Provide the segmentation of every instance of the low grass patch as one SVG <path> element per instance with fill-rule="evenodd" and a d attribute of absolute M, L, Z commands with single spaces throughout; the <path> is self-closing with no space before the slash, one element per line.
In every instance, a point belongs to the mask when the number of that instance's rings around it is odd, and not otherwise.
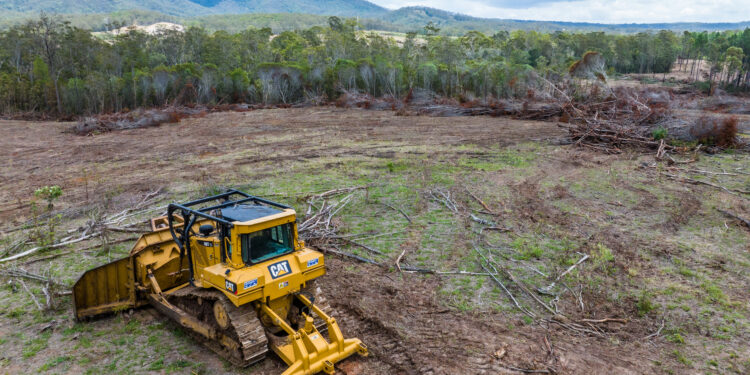
<path fill-rule="evenodd" d="M 23 343 L 22 355 L 24 359 L 27 359 L 35 356 L 41 351 L 48 347 L 48 341 L 52 334 L 48 332 L 45 332 L 40 335 L 36 337 L 31 338 Z"/>
<path fill-rule="evenodd" d="M 72 356 L 59 356 L 55 358 L 50 360 L 43 365 L 40 369 L 40 371 L 48 371 L 59 366 L 69 362 L 72 360 Z"/>

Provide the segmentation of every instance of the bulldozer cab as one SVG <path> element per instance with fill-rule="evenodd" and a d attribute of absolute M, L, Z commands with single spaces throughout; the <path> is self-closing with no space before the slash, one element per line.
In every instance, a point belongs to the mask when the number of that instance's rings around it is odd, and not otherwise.
<path fill-rule="evenodd" d="M 242 204 L 222 209 L 219 214 L 222 218 L 227 219 L 235 223 L 235 227 L 230 229 L 227 237 L 228 250 L 226 258 L 232 258 L 233 264 L 240 263 L 244 266 L 252 265 L 290 253 L 298 247 L 294 245 L 297 241 L 294 223 L 283 221 L 284 211 L 258 204 Z M 277 220 L 271 219 L 275 217 L 282 217 L 281 223 Z M 233 254 L 233 249 L 238 249 L 240 254 Z M 239 261 L 233 259 L 233 255 L 239 255 Z M 264 221 L 253 224 L 244 224 L 260 220 Z"/>
<path fill-rule="evenodd" d="M 303 244 L 298 239 L 294 210 L 290 207 L 246 194 L 235 189 L 226 193 L 182 204 L 173 204 L 169 206 L 167 218 L 170 230 L 181 251 L 181 255 L 190 258 L 190 262 L 205 266 L 210 266 L 218 262 L 227 267 L 228 272 L 248 267 L 286 255 L 303 248 Z M 190 269 L 191 280 L 195 280 L 196 269 Z M 222 202 L 217 205 L 205 205 L 217 201 Z M 240 199 L 230 199 L 238 194 Z M 205 206 L 197 209 L 198 204 Z"/>

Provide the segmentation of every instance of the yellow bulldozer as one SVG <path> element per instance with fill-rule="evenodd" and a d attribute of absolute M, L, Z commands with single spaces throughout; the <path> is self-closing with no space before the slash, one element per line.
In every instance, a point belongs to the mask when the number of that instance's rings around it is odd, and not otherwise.
<path fill-rule="evenodd" d="M 366 357 L 368 351 L 366 345 L 356 338 L 345 339 L 335 319 L 326 314 L 328 307 L 324 296 L 313 281 L 326 273 L 323 254 L 308 248 L 298 236 L 295 211 L 291 207 L 230 189 L 225 193 L 180 204 L 174 203 L 168 206 L 167 215 L 151 220 L 152 231 L 141 236 L 127 257 L 85 272 L 75 284 L 73 291 L 76 318 L 80 320 L 150 304 L 180 325 L 211 349 L 237 366 L 245 367 L 264 359 L 269 348 L 290 366 L 282 375 L 334 374 L 334 364 L 356 353 Z"/>

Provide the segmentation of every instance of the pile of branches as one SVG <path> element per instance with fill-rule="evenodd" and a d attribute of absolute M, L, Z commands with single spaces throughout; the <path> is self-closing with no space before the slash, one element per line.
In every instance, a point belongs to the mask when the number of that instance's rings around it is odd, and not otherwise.
<path fill-rule="evenodd" d="M 560 125 L 568 130 L 572 141 L 577 145 L 591 148 L 610 153 L 619 153 L 624 146 L 635 148 L 660 149 L 674 150 L 674 148 L 654 139 L 651 133 L 655 126 L 671 118 L 671 111 L 669 104 L 671 93 L 664 91 L 653 91 L 649 89 L 638 89 L 621 87 L 610 91 L 602 100 L 599 96 L 593 95 L 589 99 L 569 100 L 562 107 L 564 112 L 560 119 L 566 125 Z"/>
<path fill-rule="evenodd" d="M 662 143 L 654 140 L 650 133 L 659 124 L 671 119 L 670 102 L 675 95 L 669 91 L 650 88 L 641 89 L 621 87 L 612 89 L 602 85 L 591 85 L 583 96 L 579 93 L 575 96 L 568 93 L 573 89 L 563 86 L 559 87 L 548 81 L 552 95 L 540 97 L 530 90 L 526 98 L 501 100 L 490 98 L 483 100 L 463 100 L 432 98 L 432 100 L 414 100 L 399 111 L 399 115 L 420 115 L 440 117 L 469 116 L 507 116 L 524 120 L 559 121 L 569 132 L 571 139 L 575 144 L 614 153 L 620 152 L 623 146 L 641 148 L 658 149 Z"/>
<path fill-rule="evenodd" d="M 76 135 L 87 135 L 95 133 L 101 133 L 119 130 L 153 127 L 168 123 L 177 123 L 180 119 L 205 114 L 207 108 L 199 107 L 170 107 L 158 109 L 139 109 L 134 111 L 109 114 L 104 114 L 92 117 L 81 118 L 76 125 L 69 130 Z"/>
<path fill-rule="evenodd" d="M 410 103 L 408 107 L 403 108 L 398 114 L 403 115 L 442 117 L 475 116 L 510 116 L 514 118 L 521 119 L 548 120 L 562 115 L 563 109 L 560 103 L 553 101 L 521 100 L 498 100 L 490 97 L 488 100 L 472 100 L 460 102 L 454 99 L 436 99 L 430 102 L 422 101 Z"/>
<path fill-rule="evenodd" d="M 343 92 L 333 104 L 342 108 L 360 108 L 374 110 L 399 110 L 404 107 L 405 103 L 403 101 L 387 95 L 380 97 L 375 97 L 369 94 L 360 92 L 355 90 L 342 90 Z"/>

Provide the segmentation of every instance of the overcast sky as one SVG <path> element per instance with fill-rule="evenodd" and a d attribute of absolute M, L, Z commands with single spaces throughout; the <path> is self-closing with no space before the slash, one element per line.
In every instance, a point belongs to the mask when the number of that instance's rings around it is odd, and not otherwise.
<path fill-rule="evenodd" d="M 750 20 L 750 0 L 660 0 L 528 0 L 524 1 L 504 0 L 369 0 L 379 5 L 393 9 L 405 6 L 427 6 L 478 17 L 516 19 L 611 23 L 649 23 L 672 22 L 736 22 Z"/>

